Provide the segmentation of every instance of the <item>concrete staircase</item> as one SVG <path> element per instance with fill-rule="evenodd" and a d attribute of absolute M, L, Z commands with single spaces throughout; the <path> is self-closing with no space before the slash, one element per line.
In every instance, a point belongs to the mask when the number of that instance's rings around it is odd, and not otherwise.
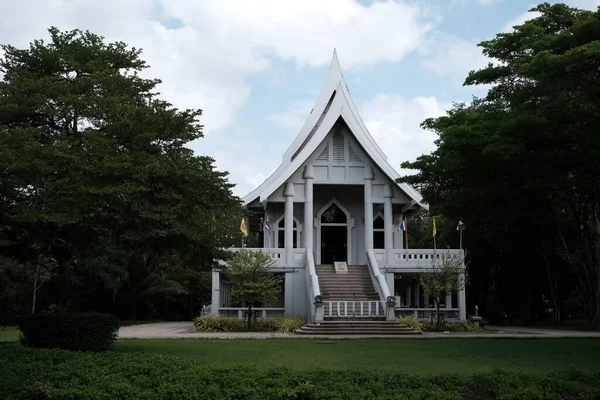
<path fill-rule="evenodd" d="M 329 336 L 375 336 L 379 337 L 384 336 L 395 336 L 418 335 L 422 333 L 407 326 L 398 324 L 396 321 L 384 321 L 363 320 L 361 321 L 325 321 L 318 324 L 307 324 L 294 333 L 304 335 Z"/>
<path fill-rule="evenodd" d="M 409 327 L 401 325 L 394 321 L 386 321 L 385 313 L 378 294 L 374 287 L 369 272 L 367 265 L 348 265 L 348 273 L 336 273 L 333 265 L 321 265 L 316 267 L 321 293 L 324 299 L 324 321 L 319 324 L 308 324 L 295 333 L 303 335 L 338 335 L 383 336 L 414 335 L 422 333 Z"/>
<path fill-rule="evenodd" d="M 316 269 L 319 280 L 320 290 L 325 300 L 365 301 L 379 301 L 379 297 L 373 286 L 367 265 L 348 265 L 348 273 L 344 274 L 336 274 L 333 265 L 318 265 Z"/>

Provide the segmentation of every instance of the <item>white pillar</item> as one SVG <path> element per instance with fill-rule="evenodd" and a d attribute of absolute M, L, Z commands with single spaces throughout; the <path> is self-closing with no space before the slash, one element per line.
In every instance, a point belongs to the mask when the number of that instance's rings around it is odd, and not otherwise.
<path fill-rule="evenodd" d="M 407 288 L 406 291 L 406 305 L 407 307 L 411 307 L 412 305 L 412 283 L 410 283 Z"/>
<path fill-rule="evenodd" d="M 294 295 L 293 278 L 292 273 L 285 273 L 284 276 L 284 317 L 296 315 L 294 308 Z"/>
<path fill-rule="evenodd" d="M 393 237 L 393 222 L 392 201 L 393 193 L 390 185 L 386 184 L 383 189 L 384 205 L 384 239 L 386 255 L 386 264 L 390 265 L 393 264 L 393 250 L 394 246 Z"/>
<path fill-rule="evenodd" d="M 425 290 L 423 294 L 424 300 L 424 307 L 429 307 L 430 303 L 430 296 L 428 292 L 426 291 Z"/>
<path fill-rule="evenodd" d="M 395 282 L 394 273 L 392 272 L 386 272 L 385 274 L 386 282 L 387 284 L 391 295 L 394 296 L 395 294 Z"/>
<path fill-rule="evenodd" d="M 373 172 L 370 166 L 365 166 L 364 185 L 364 218 L 365 240 L 365 250 L 373 249 L 373 209 L 372 188 Z"/>
<path fill-rule="evenodd" d="M 416 282 L 415 285 L 415 306 L 418 308 L 420 308 L 420 286 L 418 282 Z"/>
<path fill-rule="evenodd" d="M 285 211 L 284 216 L 285 220 L 284 235 L 284 245 L 286 257 L 286 264 L 291 265 L 293 261 L 292 257 L 293 253 L 293 221 L 294 223 L 293 214 L 293 199 L 295 194 L 294 189 L 294 185 L 292 182 L 288 182 L 285 187 L 284 193 L 285 201 Z"/>
<path fill-rule="evenodd" d="M 267 217 L 267 207 L 264 208 L 263 222 L 263 226 L 261 226 L 261 228 L 263 232 L 263 248 L 272 248 L 271 239 L 272 232 L 266 232 L 264 229 L 264 223 L 266 223 Z M 271 226 L 271 230 L 273 230 L 273 226 Z M 274 222 L 270 221 L 272 225 L 272 223 Z"/>
<path fill-rule="evenodd" d="M 220 275 L 219 271 L 212 270 L 212 278 L 211 309 L 211 315 L 218 315 L 220 306 Z"/>
<path fill-rule="evenodd" d="M 306 165 L 303 176 L 305 180 L 305 192 L 304 215 L 304 222 L 303 226 L 304 234 L 304 248 L 313 249 L 313 225 L 314 221 L 313 200 L 313 189 L 314 169 L 312 165 Z M 307 253 L 312 256 L 312 251 Z"/>
<path fill-rule="evenodd" d="M 452 293 L 449 289 L 446 294 L 446 308 L 448 309 L 452 308 Z"/>
<path fill-rule="evenodd" d="M 462 320 L 466 320 L 466 291 L 464 283 L 465 281 L 465 274 L 461 272 L 460 276 L 460 280 L 462 288 L 459 290 L 457 298 L 458 302 L 459 314 L 459 319 Z"/>

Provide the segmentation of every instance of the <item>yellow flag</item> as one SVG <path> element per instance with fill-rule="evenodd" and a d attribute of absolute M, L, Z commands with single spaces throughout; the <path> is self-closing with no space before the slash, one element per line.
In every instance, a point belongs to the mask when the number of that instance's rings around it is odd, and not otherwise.
<path fill-rule="evenodd" d="M 432 217 L 433 223 L 433 229 L 432 227 L 433 232 L 433 236 L 435 237 L 437 232 L 436 228 L 436 224 L 435 217 Z"/>
<path fill-rule="evenodd" d="M 247 230 L 245 218 L 242 218 L 240 226 L 240 229 L 244 236 L 247 236 L 248 234 L 248 230 Z"/>

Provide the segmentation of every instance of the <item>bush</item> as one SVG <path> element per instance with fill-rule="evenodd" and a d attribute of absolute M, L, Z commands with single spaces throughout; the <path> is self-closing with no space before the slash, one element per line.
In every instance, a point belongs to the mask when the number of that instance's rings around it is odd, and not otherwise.
<path fill-rule="evenodd" d="M 279 320 L 278 328 L 278 332 L 294 332 L 299 329 L 303 327 L 306 323 L 306 319 L 299 317 L 286 317 Z"/>
<path fill-rule="evenodd" d="M 54 400 L 97 399 L 143 399 L 147 400 L 170 399 L 249 399 L 265 400 L 304 399 L 356 400 L 361 399 L 531 399 L 600 399 L 600 374 L 573 370 L 551 373 L 529 373 L 498 371 L 464 375 L 453 374 L 429 376 L 411 375 L 406 373 L 360 370 L 360 364 L 349 370 L 330 369 L 298 370 L 283 368 L 258 368 L 245 365 L 222 367 L 211 367 L 195 361 L 170 355 L 107 352 L 97 354 L 68 352 L 60 350 L 37 350 L 0 346 L 0 392 L 5 400 L 37 398 L 50 398 Z"/>
<path fill-rule="evenodd" d="M 423 327 L 425 331 L 438 331 L 461 332 L 481 332 L 485 330 L 478 325 L 478 323 L 470 321 L 447 321 L 438 327 L 436 323 L 432 323 L 429 321 L 423 322 Z"/>
<path fill-rule="evenodd" d="M 462 332 L 481 332 L 485 330 L 477 323 L 472 321 L 447 321 L 438 327 L 436 323 L 432 323 L 427 320 L 418 319 L 413 315 L 405 315 L 399 317 L 396 319 L 399 324 L 408 326 L 419 331 L 439 331 Z"/>
<path fill-rule="evenodd" d="M 195 319 L 194 324 L 196 331 L 201 332 L 239 332 L 245 330 L 244 322 L 243 320 L 230 317 L 218 316 L 211 315 L 204 317 L 199 317 Z"/>
<path fill-rule="evenodd" d="M 39 348 L 56 348 L 68 350 L 87 351 L 105 351 L 116 339 L 120 323 L 118 318 L 114 315 L 97 313 L 66 313 L 64 314 L 39 314 L 24 316 L 19 322 L 19 327 L 21 331 L 21 342 L 24 346 Z"/>
<path fill-rule="evenodd" d="M 417 318 L 413 315 L 409 315 L 405 316 L 401 316 L 396 319 L 399 324 L 407 326 L 415 330 L 420 331 L 422 332 L 424 328 L 424 324 Z"/>
<path fill-rule="evenodd" d="M 243 320 L 230 317 L 209 315 L 209 316 L 195 318 L 194 325 L 197 332 L 245 332 L 249 331 Z M 259 332 L 293 332 L 301 327 L 305 324 L 305 319 L 298 317 L 286 317 L 278 319 L 273 318 L 257 319 L 254 328 L 250 331 Z"/>

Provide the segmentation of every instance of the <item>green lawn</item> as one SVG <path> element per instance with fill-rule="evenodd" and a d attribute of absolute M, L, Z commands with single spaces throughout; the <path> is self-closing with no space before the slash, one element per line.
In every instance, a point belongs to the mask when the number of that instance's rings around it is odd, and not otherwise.
<path fill-rule="evenodd" d="M 202 365 L 228 366 L 245 364 L 261 368 L 284 367 L 297 370 L 305 370 L 319 367 L 341 369 L 380 370 L 415 373 L 425 375 L 449 373 L 460 373 L 467 374 L 498 369 L 529 372 L 541 372 L 563 370 L 572 367 L 591 372 L 600 372 L 600 340 L 594 339 L 448 339 L 350 340 L 326 341 L 293 339 L 283 340 L 126 340 L 115 345 L 114 351 L 121 353 L 150 353 L 175 355 L 196 361 Z"/>
<path fill-rule="evenodd" d="M 19 336 L 19 332 L 18 328 L 14 327 L 4 327 L 0 326 L 0 342 L 14 342 L 18 340 Z"/>
<path fill-rule="evenodd" d="M 325 340 L 285 339 L 261 340 L 198 340 L 194 339 L 160 340 L 124 340 L 115 344 L 112 351 L 119 353 L 146 353 L 175 355 L 205 365 L 223 366 L 252 365 L 261 368 L 272 368 L 285 367 L 296 370 L 306 370 L 318 367 L 338 369 L 351 369 L 407 372 L 425 375 L 433 375 L 442 373 L 458 373 L 467 374 L 500 369 L 527 372 L 546 372 L 567 369 L 571 367 L 591 372 L 600 372 L 600 340 L 596 339 L 475 339 L 411 339 Z M 0 342 L 16 342 L 18 338 L 17 328 L 0 328 Z"/>

